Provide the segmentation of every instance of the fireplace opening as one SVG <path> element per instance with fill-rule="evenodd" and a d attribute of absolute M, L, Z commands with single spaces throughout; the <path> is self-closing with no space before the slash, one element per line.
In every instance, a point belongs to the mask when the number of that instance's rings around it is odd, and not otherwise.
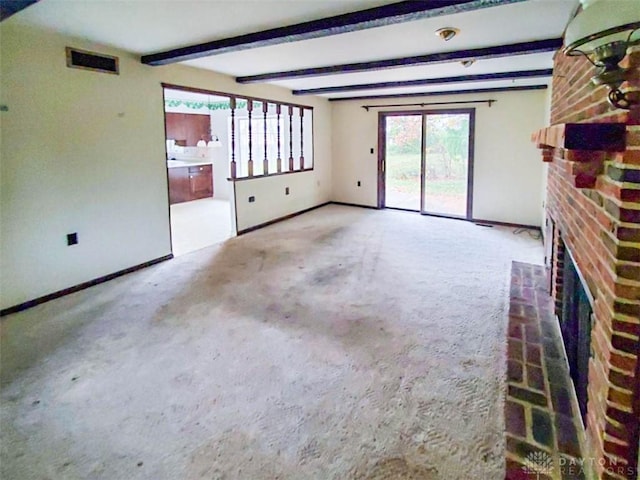
<path fill-rule="evenodd" d="M 591 332 L 593 319 L 592 305 L 589 295 L 568 248 L 564 248 L 564 265 L 562 274 L 563 284 L 563 290 L 562 309 L 560 317 L 560 326 L 570 371 L 570 375 L 573 382 L 579 407 L 583 421 L 586 422 L 588 393 L 587 393 L 589 362 L 591 355 Z"/>

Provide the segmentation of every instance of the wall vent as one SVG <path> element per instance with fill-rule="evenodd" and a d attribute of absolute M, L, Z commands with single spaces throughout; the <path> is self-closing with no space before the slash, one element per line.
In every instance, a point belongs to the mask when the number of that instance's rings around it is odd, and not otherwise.
<path fill-rule="evenodd" d="M 77 49 L 69 47 L 66 47 L 66 52 L 67 66 L 71 68 L 76 68 L 119 75 L 119 61 L 118 57 L 111 56 Z"/>

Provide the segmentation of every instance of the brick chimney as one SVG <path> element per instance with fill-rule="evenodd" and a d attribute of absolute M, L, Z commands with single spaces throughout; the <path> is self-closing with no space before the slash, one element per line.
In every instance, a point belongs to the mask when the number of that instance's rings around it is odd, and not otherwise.
<path fill-rule="evenodd" d="M 608 104 L 606 88 L 593 86 L 590 81 L 595 69 L 584 57 L 568 57 L 559 52 L 555 55 L 551 109 L 551 126 L 534 134 L 533 138 L 543 150 L 543 161 L 548 162 L 546 252 L 553 252 L 548 260 L 551 277 L 551 293 L 560 319 L 563 295 L 563 268 L 564 250 L 568 249 L 593 299 L 591 354 L 588 365 L 587 406 L 585 426 L 586 449 L 584 456 L 592 465 L 599 479 L 637 479 L 638 449 L 638 428 L 640 408 L 640 340 L 640 110 L 618 110 Z M 569 132 L 574 124 L 601 124 L 576 135 Z M 628 55 L 625 62 L 636 66 L 640 65 L 640 51 Z M 622 133 L 616 136 L 616 126 L 603 124 L 617 124 Z M 640 88 L 638 76 L 631 83 Z"/>

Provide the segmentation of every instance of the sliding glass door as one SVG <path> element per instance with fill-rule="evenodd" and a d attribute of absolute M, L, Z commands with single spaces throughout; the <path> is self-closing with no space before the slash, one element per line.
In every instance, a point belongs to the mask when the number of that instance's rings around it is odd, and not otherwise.
<path fill-rule="evenodd" d="M 379 203 L 381 207 L 418 211 L 424 214 L 461 218 L 472 218 L 473 138 L 474 109 L 460 110 L 409 112 L 385 112 L 380 114 L 380 138 L 381 144 Z"/>
<path fill-rule="evenodd" d="M 424 198 L 423 211 L 432 214 L 468 218 L 469 202 L 470 197 L 469 193 L 470 185 L 469 179 L 470 139 L 470 113 L 431 113 L 424 115 L 425 121 L 425 168 L 423 194 Z"/>
<path fill-rule="evenodd" d="M 421 175 L 422 165 L 422 115 L 417 115 L 391 115 L 386 117 L 386 127 L 385 172 L 386 176 L 385 189 L 386 207 L 393 208 L 419 211 L 421 207 L 421 189 L 422 179 Z"/>

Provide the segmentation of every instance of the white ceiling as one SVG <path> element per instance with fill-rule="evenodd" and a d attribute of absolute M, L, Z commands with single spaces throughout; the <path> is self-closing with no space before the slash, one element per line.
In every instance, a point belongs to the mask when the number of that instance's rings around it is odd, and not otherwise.
<path fill-rule="evenodd" d="M 510 80 L 494 80 L 470 82 L 466 82 L 444 85 L 437 85 L 419 86 L 396 88 L 386 88 L 371 90 L 364 89 L 356 91 L 331 93 L 330 98 L 348 98 L 364 96 L 379 96 L 403 94 L 416 93 L 414 94 L 427 93 L 454 92 L 464 90 L 471 90 L 495 88 L 517 87 L 547 84 L 543 79 L 514 79 Z M 431 101 L 438 101 L 435 96 Z"/>
<path fill-rule="evenodd" d="M 432 18 L 338 35 L 219 55 L 186 62 L 191 65 L 210 69 L 237 76 L 252 75 L 265 72 L 305 68 L 419 55 L 430 53 L 479 48 L 542 39 L 561 37 L 576 0 L 528 0 L 524 2 L 441 17 Z M 460 29 L 461 33 L 447 43 L 434 34 L 438 28 L 452 26 Z"/>
<path fill-rule="evenodd" d="M 451 77 L 466 75 L 473 75 L 535 69 L 548 69 L 553 67 L 552 53 L 537 53 L 539 54 L 512 57 L 508 59 L 502 58 L 478 61 L 469 67 L 465 68 L 458 62 L 442 64 L 416 66 L 382 70 L 375 72 L 375 77 L 369 72 L 350 73 L 346 74 L 275 81 L 273 83 L 292 89 L 304 89 L 343 85 L 365 84 L 372 82 L 379 83 L 383 82 Z"/>
<path fill-rule="evenodd" d="M 306 68 L 395 58 L 495 46 L 561 37 L 579 0 L 527 0 L 517 3 L 312 39 L 221 54 L 184 62 L 189 65 L 237 76 L 252 75 Z M 379 6 L 394 1 L 346 0 L 339 1 L 311 0 L 274 1 L 270 0 L 116 0 L 42 0 L 4 21 L 22 25 L 33 25 L 118 48 L 140 55 L 149 54 L 171 49 Z M 468 69 L 455 62 L 444 64 L 402 67 L 375 71 L 281 80 L 272 83 L 294 90 L 338 86 L 551 68 L 553 52 L 478 60 Z M 437 91 L 519 85 L 535 85 L 549 83 L 547 78 L 432 85 L 419 87 L 402 87 L 323 94 L 330 98 Z M 447 26 L 459 28 L 461 32 L 448 43 L 435 36 L 435 30 Z"/>
<path fill-rule="evenodd" d="M 242 34 L 349 12 L 386 4 L 393 1 L 345 0 L 339 1 L 311 0 L 127 0 L 42 0 L 15 15 L 6 21 L 35 25 L 118 48 L 140 55 Z"/>

